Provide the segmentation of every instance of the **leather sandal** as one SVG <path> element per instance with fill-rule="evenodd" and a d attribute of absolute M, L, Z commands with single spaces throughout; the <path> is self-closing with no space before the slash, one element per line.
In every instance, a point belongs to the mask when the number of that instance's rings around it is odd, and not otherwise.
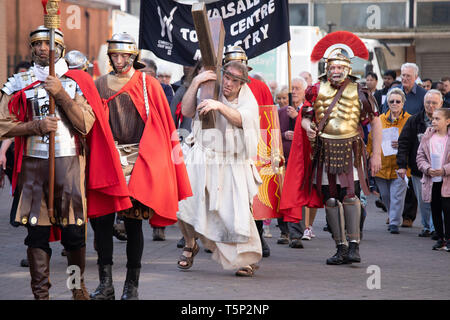
<path fill-rule="evenodd" d="M 184 256 L 183 254 L 180 256 L 177 264 L 178 268 L 185 270 L 190 269 L 192 266 L 194 261 L 194 257 L 196 256 L 200 249 L 196 242 L 195 243 L 193 248 L 188 247 L 184 247 L 183 250 L 184 251 L 188 252 L 192 252 L 192 255 L 189 257 Z M 186 265 L 181 265 L 180 262 L 186 262 Z"/>
<path fill-rule="evenodd" d="M 251 264 L 251 265 L 246 266 L 239 269 L 235 274 L 236 276 L 247 277 L 252 277 L 257 269 L 259 269 L 259 266 L 255 264 Z"/>

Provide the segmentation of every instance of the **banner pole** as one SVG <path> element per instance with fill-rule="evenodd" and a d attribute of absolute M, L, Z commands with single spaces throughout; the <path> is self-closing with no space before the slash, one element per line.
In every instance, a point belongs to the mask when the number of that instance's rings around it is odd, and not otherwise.
<path fill-rule="evenodd" d="M 289 105 L 292 106 L 292 85 L 291 66 L 291 62 L 290 45 L 290 41 L 288 41 L 287 44 L 287 52 L 288 70 L 288 91 L 289 91 L 288 95 L 289 101 Z"/>

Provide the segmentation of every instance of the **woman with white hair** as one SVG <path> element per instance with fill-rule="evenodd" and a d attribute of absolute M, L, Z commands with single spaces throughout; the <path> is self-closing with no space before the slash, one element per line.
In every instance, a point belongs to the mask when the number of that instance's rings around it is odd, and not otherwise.
<path fill-rule="evenodd" d="M 388 230 L 393 234 L 398 234 L 402 215 L 407 188 L 407 184 L 404 179 L 400 178 L 397 173 L 398 167 L 396 160 L 396 152 L 388 152 L 388 148 L 382 148 L 382 154 L 381 158 L 382 164 L 382 168 L 375 176 L 375 180 L 380 192 L 381 197 L 387 209 L 389 217 L 389 226 Z M 398 132 L 397 139 L 391 141 L 390 145 L 394 150 L 398 150 L 398 137 L 410 115 L 403 109 L 406 99 L 404 92 L 399 88 L 394 88 L 389 91 L 387 95 L 387 101 L 389 108 L 386 114 L 379 116 L 382 123 L 383 135 L 383 143 L 385 143 L 385 137 L 390 130 L 386 129 L 397 128 L 393 130 Z M 372 142 L 372 136 L 370 132 L 367 149 L 370 153 Z M 409 168 L 406 175 L 410 176 Z"/>

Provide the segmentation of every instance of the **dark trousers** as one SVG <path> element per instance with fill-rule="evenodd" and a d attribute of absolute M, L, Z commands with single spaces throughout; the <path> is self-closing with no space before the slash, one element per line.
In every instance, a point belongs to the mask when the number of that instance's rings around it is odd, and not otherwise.
<path fill-rule="evenodd" d="M 94 231 L 94 239 L 98 256 L 97 264 L 102 265 L 113 265 L 113 227 L 115 219 L 115 212 L 98 218 L 91 219 L 91 225 Z M 123 218 L 127 236 L 127 244 L 126 248 L 127 260 L 127 268 L 141 268 L 141 262 L 144 243 L 144 239 L 142 229 L 142 220 L 126 218 Z"/>
<path fill-rule="evenodd" d="M 73 251 L 78 250 L 85 247 L 85 225 L 81 226 L 73 225 L 69 225 L 65 227 L 61 227 L 61 243 L 66 251 Z M 49 245 L 49 240 L 51 228 L 50 226 L 27 226 L 28 234 L 24 241 L 25 245 L 31 248 L 39 248 L 43 250 L 51 257 L 52 251 Z"/>
<path fill-rule="evenodd" d="M 450 238 L 450 197 L 441 197 L 442 182 L 434 182 L 432 188 L 432 197 L 431 206 L 433 223 L 437 234 L 439 238 L 449 240 Z"/>
<path fill-rule="evenodd" d="M 288 228 L 290 241 L 291 240 L 296 239 L 301 239 L 303 235 L 305 229 L 304 224 L 304 220 L 299 221 L 301 222 L 296 223 L 292 222 L 288 222 L 286 223 Z"/>
<path fill-rule="evenodd" d="M 284 223 L 283 218 L 277 218 L 277 220 L 278 226 L 281 232 L 281 234 L 287 235 L 289 234 L 288 225 L 287 227 L 287 222 L 285 222 Z"/>
<path fill-rule="evenodd" d="M 414 221 L 416 217 L 418 205 L 418 203 L 414 190 L 412 183 L 412 179 L 409 179 L 408 187 L 407 189 L 402 217 L 405 220 L 409 220 Z"/>
<path fill-rule="evenodd" d="M 6 158 L 7 160 L 5 172 L 10 182 L 11 185 L 12 183 L 14 164 L 14 142 L 13 142 L 6 152 Z M 15 221 L 16 213 L 20 197 L 20 191 L 16 190 L 14 194 L 13 202 L 11 207 L 10 214 L 10 224 L 15 227 L 21 226 L 19 225 L 21 224 Z"/>
<path fill-rule="evenodd" d="M 304 222 L 302 219 L 299 223 L 291 222 L 287 222 L 283 221 L 283 218 L 277 218 L 277 220 L 278 226 L 281 232 L 281 234 L 288 235 L 291 240 L 294 239 L 300 239 L 303 235 L 305 229 Z M 304 216 L 304 207 L 302 210 Z"/>

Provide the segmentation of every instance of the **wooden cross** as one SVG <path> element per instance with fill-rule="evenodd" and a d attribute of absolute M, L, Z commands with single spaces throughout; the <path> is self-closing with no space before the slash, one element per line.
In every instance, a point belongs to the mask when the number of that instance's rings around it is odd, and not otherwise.
<path fill-rule="evenodd" d="M 203 66 L 205 70 L 212 70 L 216 72 L 217 76 L 217 81 L 207 81 L 200 86 L 200 101 L 207 99 L 213 99 L 218 100 L 221 80 L 221 69 L 223 52 L 225 35 L 225 31 L 221 17 L 213 18 L 208 20 L 205 3 L 203 2 L 193 4 L 192 9 L 192 14 L 201 53 Z M 215 112 L 209 112 L 200 118 L 202 122 L 202 128 L 205 129 L 214 128 L 215 122 Z"/>

